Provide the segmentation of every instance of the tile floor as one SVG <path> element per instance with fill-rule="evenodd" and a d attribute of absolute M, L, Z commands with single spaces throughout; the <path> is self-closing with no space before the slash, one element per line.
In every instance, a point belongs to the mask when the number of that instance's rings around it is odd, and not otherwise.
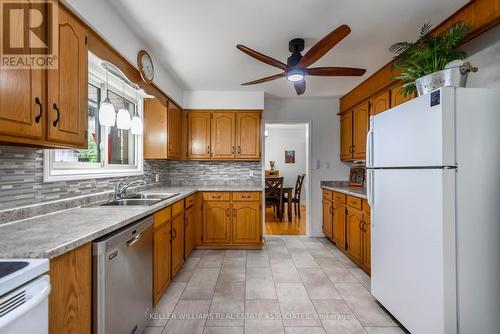
<path fill-rule="evenodd" d="M 387 334 L 405 333 L 377 303 L 370 293 L 370 278 L 328 240 L 323 238 L 309 238 L 302 236 L 266 236 L 266 247 L 261 250 L 194 250 L 171 284 L 151 315 L 145 334 L 234 334 L 238 333 L 257 334 L 277 333 L 296 334 L 344 333 Z"/>

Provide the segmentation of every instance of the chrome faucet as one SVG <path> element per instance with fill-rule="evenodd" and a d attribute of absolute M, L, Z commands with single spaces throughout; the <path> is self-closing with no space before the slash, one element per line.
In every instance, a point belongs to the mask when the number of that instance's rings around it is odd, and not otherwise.
<path fill-rule="evenodd" d="M 128 188 L 132 186 L 141 184 L 146 185 L 146 181 L 141 179 L 130 182 L 124 186 L 123 182 L 127 180 L 126 178 L 124 179 L 120 179 L 117 183 L 115 187 L 115 199 L 121 199 L 126 196 L 126 191 Z"/>

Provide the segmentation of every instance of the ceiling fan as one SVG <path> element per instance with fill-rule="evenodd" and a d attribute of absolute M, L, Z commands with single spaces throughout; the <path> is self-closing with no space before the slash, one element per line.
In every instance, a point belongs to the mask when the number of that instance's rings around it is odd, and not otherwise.
<path fill-rule="evenodd" d="M 317 61 L 351 32 L 351 29 L 346 25 L 341 25 L 322 39 L 303 55 L 301 53 L 304 49 L 304 40 L 300 38 L 293 39 L 289 43 L 289 50 L 292 54 L 287 60 L 287 65 L 275 59 L 258 52 L 240 44 L 236 45 L 238 49 L 252 57 L 265 63 L 283 70 L 283 73 L 278 74 L 248 82 L 243 83 L 242 85 L 250 85 L 257 84 L 285 77 L 289 81 L 293 82 L 297 95 L 302 95 L 306 89 L 305 75 L 316 76 L 362 76 L 366 71 L 365 69 L 345 67 L 322 67 L 310 68 L 308 67 Z"/>

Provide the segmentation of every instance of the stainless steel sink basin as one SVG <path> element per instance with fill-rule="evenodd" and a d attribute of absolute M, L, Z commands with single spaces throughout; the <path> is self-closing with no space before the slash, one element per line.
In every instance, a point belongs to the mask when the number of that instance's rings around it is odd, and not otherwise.
<path fill-rule="evenodd" d="M 126 199 L 112 200 L 114 201 L 104 203 L 99 205 L 100 206 L 149 206 L 157 203 L 161 201 L 163 199 L 138 199 L 124 198 Z"/>
<path fill-rule="evenodd" d="M 138 193 L 140 194 L 130 195 L 132 196 L 127 196 L 126 199 L 157 199 L 164 200 L 178 195 L 178 193 Z"/>

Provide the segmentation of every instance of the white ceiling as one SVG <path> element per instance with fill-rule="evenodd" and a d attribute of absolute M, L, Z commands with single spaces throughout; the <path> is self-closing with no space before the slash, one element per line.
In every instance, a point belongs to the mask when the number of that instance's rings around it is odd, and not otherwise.
<path fill-rule="evenodd" d="M 414 40 L 422 23 L 438 24 L 469 1 L 467 0 L 258 0 L 140 0 L 107 0 L 149 47 L 154 60 L 164 65 L 186 90 L 253 90 L 264 91 L 269 95 L 281 97 L 296 97 L 292 84 L 283 79 L 250 87 L 239 86 L 243 82 L 279 73 L 280 70 L 253 59 L 236 49 L 235 45 L 240 43 L 284 62 L 289 55 L 288 41 L 294 38 L 305 38 L 306 50 L 328 33 L 343 23 L 349 25 L 353 31 L 348 36 L 313 66 L 339 66 L 362 67 L 368 69 L 363 77 L 349 78 L 330 78 L 306 77 L 307 87 L 305 96 L 341 96 L 372 74 L 392 58 L 387 48 L 395 42 L 402 40 Z"/>

